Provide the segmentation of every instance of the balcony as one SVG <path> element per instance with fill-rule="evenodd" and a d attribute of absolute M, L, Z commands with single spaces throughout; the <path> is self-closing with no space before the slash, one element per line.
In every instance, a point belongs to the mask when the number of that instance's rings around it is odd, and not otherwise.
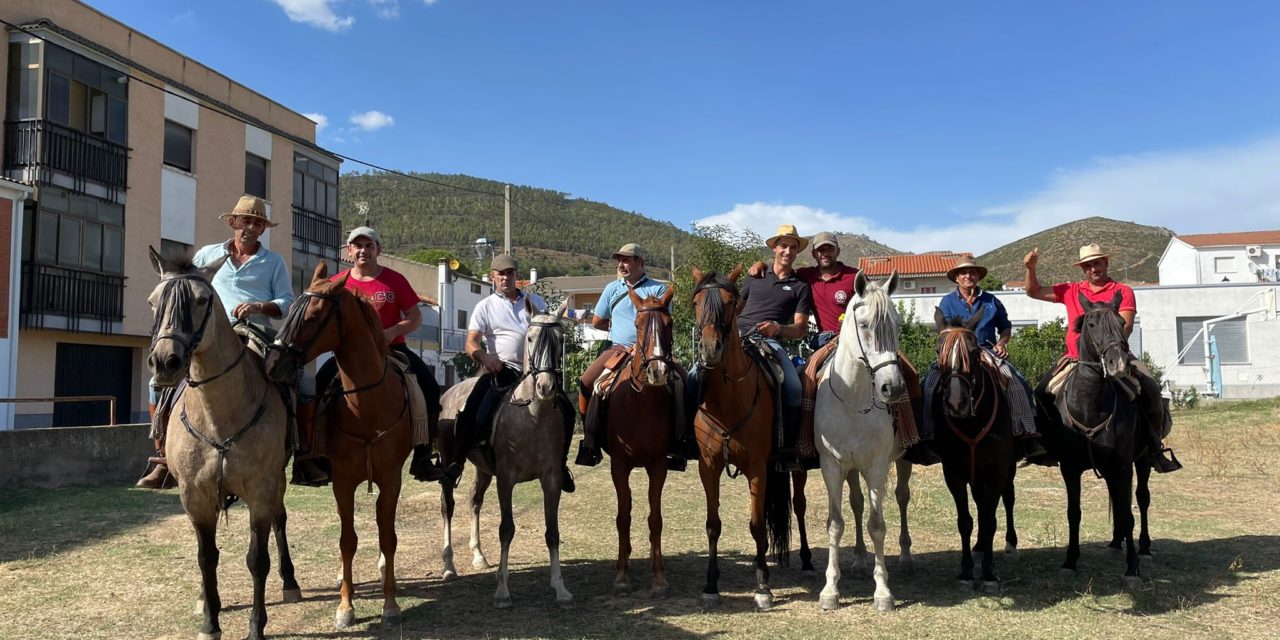
<path fill-rule="evenodd" d="M 5 122 L 4 169 L 11 177 L 14 170 L 25 170 L 29 180 L 52 182 L 51 171 L 61 172 L 72 180 L 71 188 L 86 193 L 86 182 L 91 181 L 105 187 L 109 197 L 114 198 L 127 187 L 128 148 L 91 135 L 43 119 Z"/>
<path fill-rule="evenodd" d="M 38 329 L 64 329 L 70 331 L 96 331 L 102 333 L 115 333 L 123 319 L 124 277 L 107 275 L 23 261 L 21 270 L 20 321 L 21 328 Z"/>
<path fill-rule="evenodd" d="M 327 249 L 335 249 L 339 246 L 341 234 L 338 220 L 303 209 L 294 206 L 293 210 L 293 237 L 312 243 Z"/>

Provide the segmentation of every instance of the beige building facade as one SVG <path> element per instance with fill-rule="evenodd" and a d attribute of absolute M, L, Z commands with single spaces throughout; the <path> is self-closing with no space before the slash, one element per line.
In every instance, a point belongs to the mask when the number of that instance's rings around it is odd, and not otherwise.
<path fill-rule="evenodd" d="M 148 247 L 198 247 L 230 238 L 230 230 L 220 218 L 245 192 L 264 197 L 276 226 L 262 240 L 290 266 L 295 293 L 310 279 L 310 271 L 322 257 L 334 262 L 339 235 L 337 206 L 340 159 L 316 146 L 313 121 L 76 0 L 7 0 L 0 4 L 0 18 L 19 27 L 5 26 L 6 46 L 0 48 L 0 68 L 6 75 L 2 114 L 3 177 L 31 189 L 10 232 L 18 238 L 18 271 L 9 275 L 5 286 L 17 290 L 18 372 L 12 388 L 0 392 L 16 397 L 115 395 L 118 422 L 146 419 L 148 374 L 145 362 L 152 320 L 146 300 L 157 280 L 147 257 Z M 20 404 L 0 429 L 106 423 L 105 404 Z"/>

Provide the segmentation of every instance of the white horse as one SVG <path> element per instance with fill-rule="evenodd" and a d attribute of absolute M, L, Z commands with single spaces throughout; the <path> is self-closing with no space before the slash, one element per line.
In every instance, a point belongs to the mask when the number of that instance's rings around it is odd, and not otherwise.
<path fill-rule="evenodd" d="M 902 399 L 906 391 L 897 356 L 900 319 L 889 297 L 897 286 L 896 270 L 884 284 L 872 282 L 859 272 L 842 324 L 837 350 L 818 387 L 815 410 L 815 431 L 829 504 L 828 533 L 830 552 L 825 586 L 818 600 L 822 609 L 833 610 L 839 607 L 839 547 L 844 527 L 842 514 L 843 484 L 848 482 L 854 506 L 861 507 L 861 490 L 857 474 L 861 474 L 867 485 L 871 512 L 867 527 L 873 542 L 875 559 L 874 578 L 876 585 L 874 604 L 878 611 L 892 610 L 895 602 L 888 587 L 884 556 L 885 522 L 883 516 L 883 504 L 890 464 L 904 453 L 896 440 L 888 403 Z"/>

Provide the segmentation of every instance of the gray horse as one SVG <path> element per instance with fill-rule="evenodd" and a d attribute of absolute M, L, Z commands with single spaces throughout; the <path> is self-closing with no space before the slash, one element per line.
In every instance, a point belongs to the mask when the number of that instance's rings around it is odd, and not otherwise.
<path fill-rule="evenodd" d="M 514 485 L 538 479 L 543 492 L 547 547 L 550 555 L 550 582 L 560 606 L 570 606 L 574 598 L 564 585 L 560 570 L 558 511 L 562 484 L 561 471 L 565 453 L 563 419 L 557 400 L 562 355 L 563 331 L 560 321 L 564 307 L 555 312 L 534 315 L 526 335 L 524 373 L 510 396 L 496 410 L 493 434 L 488 449 L 472 448 L 466 455 L 477 470 L 470 498 L 472 518 L 470 541 L 474 568 L 486 570 L 490 566 L 480 547 L 479 516 L 487 487 L 496 478 L 501 511 L 500 538 L 502 549 L 493 604 L 497 609 L 510 607 L 508 562 L 510 546 L 515 534 L 512 500 Z M 451 387 L 441 398 L 440 431 L 443 438 L 452 433 L 456 418 L 475 385 L 475 377 Z M 443 481 L 441 507 L 444 543 L 442 552 L 443 576 L 446 580 L 457 576 L 452 547 L 453 486 Z"/>

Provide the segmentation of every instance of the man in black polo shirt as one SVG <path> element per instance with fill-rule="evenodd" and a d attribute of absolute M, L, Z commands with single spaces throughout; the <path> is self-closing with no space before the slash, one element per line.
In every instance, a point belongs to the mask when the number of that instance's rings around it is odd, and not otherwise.
<path fill-rule="evenodd" d="M 809 242 L 799 235 L 794 225 L 784 224 L 779 227 L 776 235 L 765 241 L 775 256 L 772 269 L 766 271 L 762 278 L 747 278 L 741 287 L 742 310 L 738 318 L 738 330 L 743 336 L 753 331 L 765 338 L 764 342 L 772 349 L 784 372 L 782 394 L 784 431 L 786 435 L 786 444 L 778 453 L 778 462 L 788 471 L 802 469 L 795 447 L 801 416 L 801 384 L 793 363 L 780 342 L 784 339 L 803 339 L 808 332 L 808 320 L 813 304 L 809 285 L 797 278 L 792 267 L 795 259 Z"/>

